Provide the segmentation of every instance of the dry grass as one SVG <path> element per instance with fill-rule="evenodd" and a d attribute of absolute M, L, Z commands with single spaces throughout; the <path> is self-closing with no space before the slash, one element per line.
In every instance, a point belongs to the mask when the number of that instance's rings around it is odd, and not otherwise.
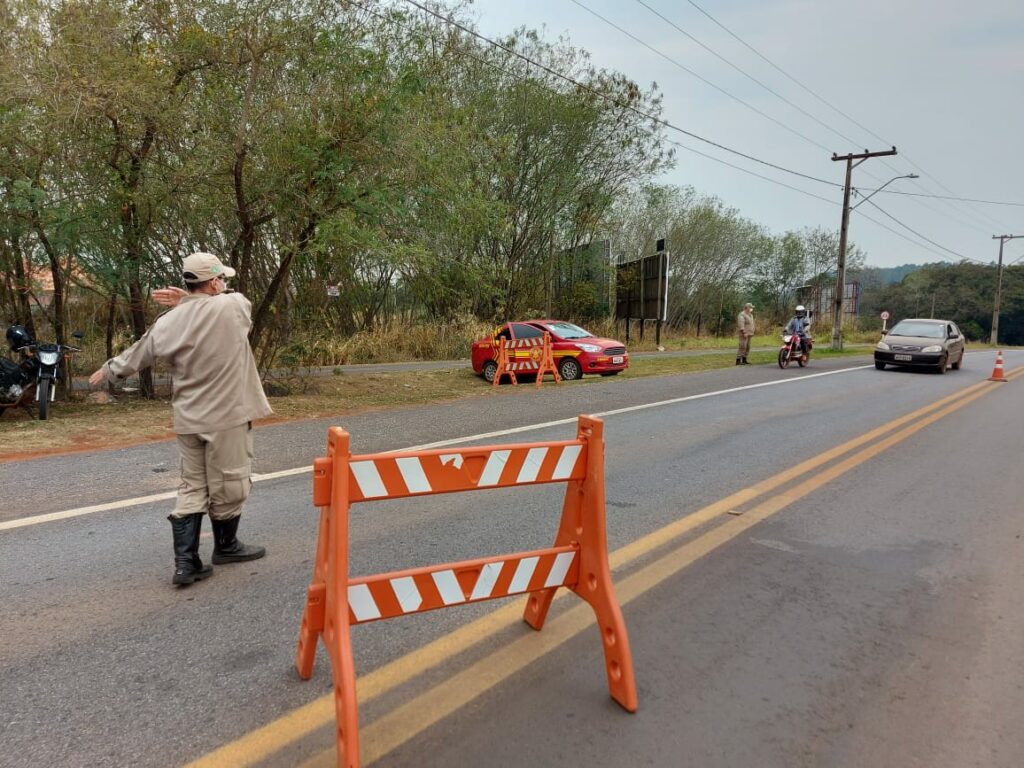
<path fill-rule="evenodd" d="M 462 318 L 450 322 L 419 324 L 409 326 L 393 323 L 344 338 L 307 333 L 295 335 L 282 354 L 285 362 L 294 366 L 316 367 L 351 364 L 395 362 L 414 360 L 451 360 L 468 358 L 472 342 L 491 334 L 494 326 L 469 318 Z"/>

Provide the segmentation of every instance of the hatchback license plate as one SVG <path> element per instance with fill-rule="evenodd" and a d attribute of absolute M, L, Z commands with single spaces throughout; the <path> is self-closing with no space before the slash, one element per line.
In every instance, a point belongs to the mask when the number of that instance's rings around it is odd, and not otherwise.
<path fill-rule="evenodd" d="M 894 359 L 898 361 L 912 361 L 912 355 L 904 354 L 895 354 Z"/>
<path fill-rule="evenodd" d="M 621 364 L 623 361 L 623 356 L 613 356 L 611 360 L 612 364 Z"/>

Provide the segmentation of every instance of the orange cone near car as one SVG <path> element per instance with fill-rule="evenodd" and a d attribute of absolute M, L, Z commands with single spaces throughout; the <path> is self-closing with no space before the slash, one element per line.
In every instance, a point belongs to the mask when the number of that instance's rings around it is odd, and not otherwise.
<path fill-rule="evenodd" d="M 1004 367 L 1002 351 L 1000 349 L 997 353 L 994 369 L 992 375 L 988 380 L 992 381 L 1004 382 L 1008 380 L 1004 377 Z"/>

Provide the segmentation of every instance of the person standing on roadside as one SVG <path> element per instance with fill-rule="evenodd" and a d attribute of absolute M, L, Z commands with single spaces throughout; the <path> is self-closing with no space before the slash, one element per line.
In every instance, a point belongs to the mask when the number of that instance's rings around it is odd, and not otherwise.
<path fill-rule="evenodd" d="M 119 381 L 162 359 L 168 364 L 173 381 L 172 410 L 181 462 L 181 479 L 174 511 L 168 518 L 172 526 L 175 567 L 172 583 L 183 587 L 212 575 L 212 566 L 201 562 L 198 552 L 202 515 L 209 512 L 214 535 L 213 564 L 222 564 L 254 560 L 265 556 L 265 548 L 242 544 L 236 537 L 242 507 L 250 492 L 253 453 L 252 422 L 271 414 L 247 337 L 251 324 L 251 303 L 241 294 L 226 290 L 226 280 L 236 274 L 213 254 L 197 251 L 183 261 L 183 278 L 188 290 L 172 287 L 152 291 L 153 300 L 172 309 L 159 316 L 139 341 L 95 371 L 89 378 L 90 385 Z"/>
<path fill-rule="evenodd" d="M 755 327 L 753 313 L 754 306 L 748 302 L 743 307 L 737 318 L 737 326 L 738 330 L 739 344 L 736 361 L 736 365 L 748 365 L 747 357 L 749 353 L 750 341 L 755 331 Z"/>

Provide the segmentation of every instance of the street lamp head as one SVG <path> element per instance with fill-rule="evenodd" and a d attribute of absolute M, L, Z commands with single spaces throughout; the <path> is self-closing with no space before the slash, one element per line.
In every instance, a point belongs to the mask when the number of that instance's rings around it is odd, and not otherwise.
<path fill-rule="evenodd" d="M 919 178 L 919 175 L 913 173 L 910 173 L 904 178 L 908 178 L 913 179 Z"/>

